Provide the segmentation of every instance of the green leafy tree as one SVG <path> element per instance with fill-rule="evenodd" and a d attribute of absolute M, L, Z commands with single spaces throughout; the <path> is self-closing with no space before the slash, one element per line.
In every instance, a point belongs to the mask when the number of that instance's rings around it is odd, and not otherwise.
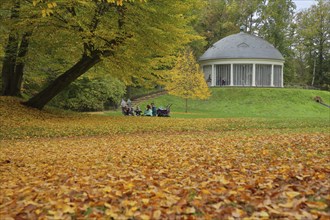
<path fill-rule="evenodd" d="M 106 103 L 110 102 L 118 104 L 125 93 L 125 85 L 120 81 L 110 76 L 106 76 L 104 77 L 97 77 L 95 78 L 83 77 L 75 81 L 51 101 L 51 104 L 55 106 L 76 111 L 103 111 Z"/>
<path fill-rule="evenodd" d="M 174 67 L 169 74 L 169 78 L 166 83 L 165 88 L 168 92 L 168 93 L 185 99 L 186 107 L 186 113 L 188 110 L 188 99 L 206 99 L 210 96 L 210 92 L 204 78 L 204 74 L 202 73 L 200 68 L 196 61 L 192 51 L 186 50 L 184 53 L 180 54 L 178 58 Z"/>
<path fill-rule="evenodd" d="M 260 4 L 256 14 L 257 18 L 256 27 L 256 34 L 274 45 L 282 54 L 286 60 L 284 68 L 284 82 L 287 83 L 293 80 L 294 74 L 294 69 L 293 65 L 294 55 L 291 45 L 293 44 L 294 34 L 294 28 L 293 24 L 295 4 L 292 0 L 282 0 L 266 1 L 264 0 L 262 4 Z"/>
<path fill-rule="evenodd" d="M 329 42 L 330 34 L 330 1 L 319 0 L 317 4 L 306 10 L 298 13 L 296 21 L 297 19 L 296 50 L 296 55 L 302 69 L 301 76 L 306 79 L 309 85 L 314 85 L 323 86 L 330 85 L 330 52 L 329 54 L 330 46 L 330 40 Z"/>
<path fill-rule="evenodd" d="M 37 0 L 27 4 L 38 6 L 39 16 L 42 21 L 38 26 L 31 39 L 29 56 L 26 61 L 28 71 L 31 75 L 40 74 L 44 76 L 56 72 L 56 78 L 51 82 L 47 82 L 41 91 L 24 104 L 40 109 L 76 79 L 96 66 L 111 75 L 118 78 L 128 85 L 133 83 L 142 84 L 155 80 L 161 76 L 157 72 L 158 66 L 167 65 L 178 50 L 188 43 L 199 38 L 189 24 L 192 11 L 197 10 L 198 0 L 176 1 L 172 0 L 152 1 L 143 2 L 139 1 L 101 0 L 83 0 L 61 1 L 55 2 L 45 0 L 41 1 Z"/>
<path fill-rule="evenodd" d="M 231 34 L 238 33 L 240 25 L 245 25 L 249 30 L 247 31 L 251 32 L 253 31 L 252 27 L 256 21 L 253 16 L 257 9 L 261 1 L 262 0 L 232 0 L 228 1 L 222 0 L 207 0 L 202 14 L 200 18 L 194 26 L 197 31 L 206 38 L 208 43 L 205 47 L 210 47 L 214 43 L 219 40 Z"/>
<path fill-rule="evenodd" d="M 122 5 L 112 1 L 71 1 L 70 3 L 62 1 L 57 3 L 56 7 L 42 12 L 48 25 L 45 29 L 49 30 L 55 27 L 57 28 L 55 39 L 63 39 L 63 35 L 72 36 L 68 41 L 73 44 L 72 39 L 76 39 L 75 49 L 80 51 L 79 57 L 77 57 L 75 62 L 70 64 L 68 68 L 40 92 L 25 103 L 26 105 L 40 109 L 66 87 L 80 76 L 85 73 L 93 67 L 97 65 L 108 69 L 113 75 L 118 77 L 127 84 L 132 83 L 132 77 L 141 82 L 148 80 L 153 77 L 152 73 L 155 66 L 167 59 L 167 57 L 174 54 L 181 47 L 193 40 L 199 38 L 193 32 L 192 28 L 188 25 L 190 19 L 185 16 L 195 7 L 197 0 L 190 0 L 182 2 L 178 2 L 173 0 L 161 1 L 149 1 L 145 3 L 135 2 L 124 4 Z M 152 66 L 148 65 L 157 57 L 158 62 Z M 52 44 L 53 37 L 47 41 Z"/>

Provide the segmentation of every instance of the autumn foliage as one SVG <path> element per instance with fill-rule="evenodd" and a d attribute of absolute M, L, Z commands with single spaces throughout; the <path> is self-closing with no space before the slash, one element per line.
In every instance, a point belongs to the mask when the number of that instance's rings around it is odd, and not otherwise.
<path fill-rule="evenodd" d="M 41 112 L 20 106 L 16 99 L 0 98 L 1 126 L 0 182 L 0 219 L 329 219 L 330 157 L 328 127 L 314 125 L 310 126 L 300 121 L 274 121 L 273 125 L 266 125 L 272 120 L 256 119 L 181 119 L 165 118 L 111 117 L 55 113 L 51 110 Z M 9 128 L 10 120 L 14 128 Z"/>
<path fill-rule="evenodd" d="M 211 94 L 207 84 L 204 78 L 204 75 L 191 50 L 187 50 L 182 53 L 178 57 L 174 68 L 170 71 L 169 75 L 169 79 L 165 85 L 165 89 L 167 90 L 169 94 L 180 97 L 186 100 L 186 113 L 188 109 L 187 102 L 188 99 L 201 99 L 201 100 L 209 98 Z"/>

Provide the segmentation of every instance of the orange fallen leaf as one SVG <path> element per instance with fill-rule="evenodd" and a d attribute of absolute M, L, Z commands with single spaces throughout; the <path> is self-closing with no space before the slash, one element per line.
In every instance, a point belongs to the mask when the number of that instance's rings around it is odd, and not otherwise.
<path fill-rule="evenodd" d="M 153 217 L 153 218 L 157 220 L 158 219 L 160 219 L 161 215 L 162 214 L 160 210 L 156 210 L 155 212 L 154 210 Z"/>
<path fill-rule="evenodd" d="M 307 201 L 309 202 L 305 202 L 308 207 L 314 209 L 318 209 L 322 210 L 327 208 L 329 206 L 325 203 L 320 201 L 313 202 Z"/>
<path fill-rule="evenodd" d="M 188 207 L 185 209 L 185 213 L 188 214 L 193 214 L 197 211 L 196 210 L 194 207 Z"/>
<path fill-rule="evenodd" d="M 285 192 L 286 195 L 291 199 L 295 197 L 300 195 L 302 193 L 294 191 L 288 191 L 290 192 Z"/>

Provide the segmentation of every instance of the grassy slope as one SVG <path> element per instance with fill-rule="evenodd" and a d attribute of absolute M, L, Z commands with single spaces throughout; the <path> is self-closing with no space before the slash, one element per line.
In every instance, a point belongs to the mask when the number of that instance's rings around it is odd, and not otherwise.
<path fill-rule="evenodd" d="M 168 134 L 182 132 L 204 132 L 206 131 L 223 133 L 232 131 L 253 134 L 260 133 L 264 134 L 269 132 L 272 134 L 278 133 L 307 132 L 328 132 L 330 124 L 329 117 L 299 117 L 283 118 L 279 117 L 271 118 L 254 117 L 212 118 L 196 118 L 195 116 L 201 117 L 199 113 L 195 115 L 188 114 L 192 119 L 169 117 L 171 118 L 151 117 L 128 117 L 122 116 L 110 117 L 102 115 L 95 115 L 76 113 L 47 108 L 41 111 L 20 105 L 19 99 L 0 96 L 0 141 L 3 139 L 11 139 L 37 137 L 67 137 L 105 135 L 126 134 L 142 133 L 146 132 Z M 162 100 L 169 96 L 163 96 Z M 177 112 L 174 116 L 180 116 Z M 174 104 L 179 106 L 179 103 Z M 208 115 L 201 115 L 206 117 Z"/>
<path fill-rule="evenodd" d="M 183 99 L 169 95 L 165 95 L 139 104 L 144 107 L 149 102 L 154 101 L 158 106 L 172 103 L 172 117 L 195 117 L 199 118 L 214 117 L 214 118 L 221 117 L 284 117 L 290 118 L 303 117 L 319 117 L 329 119 L 330 115 L 330 109 L 317 103 L 312 99 L 316 96 L 320 96 L 328 104 L 330 104 L 330 92 L 314 90 L 290 89 L 255 88 L 213 88 L 211 98 L 205 101 L 195 100 L 188 100 L 188 110 L 189 114 L 185 114 L 185 103 Z"/>

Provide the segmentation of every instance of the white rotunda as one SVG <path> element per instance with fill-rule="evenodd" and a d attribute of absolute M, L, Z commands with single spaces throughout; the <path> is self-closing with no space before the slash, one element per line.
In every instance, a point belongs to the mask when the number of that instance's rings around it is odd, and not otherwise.
<path fill-rule="evenodd" d="M 217 42 L 211 47 L 199 58 L 199 62 L 204 73 L 205 78 L 209 86 L 213 87 L 220 86 L 237 86 L 260 87 L 283 87 L 283 72 L 284 58 L 280 52 L 272 45 L 270 43 L 259 37 L 245 33 L 241 29 L 240 33 L 231 35 L 224 38 Z"/>

